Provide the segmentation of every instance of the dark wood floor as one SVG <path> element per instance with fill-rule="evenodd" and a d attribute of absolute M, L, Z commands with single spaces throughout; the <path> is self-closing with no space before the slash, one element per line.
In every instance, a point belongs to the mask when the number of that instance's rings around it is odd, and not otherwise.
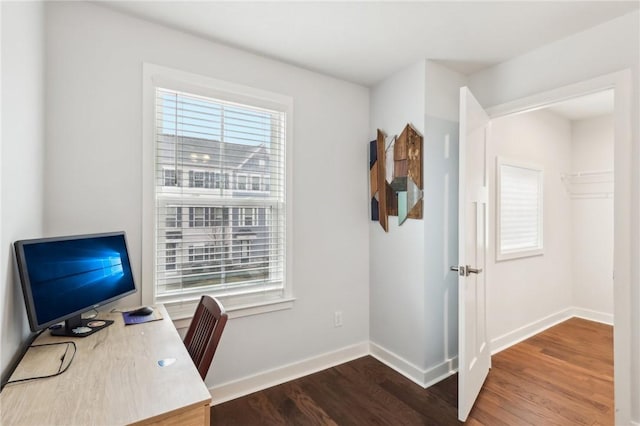
<path fill-rule="evenodd" d="M 492 368 L 467 422 L 473 425 L 613 425 L 613 348 L 612 327 L 584 320 L 573 318 L 493 356 Z M 457 425 L 457 375 L 452 376 L 425 390 L 373 358 L 368 356 L 216 406 L 212 408 L 212 425 Z"/>

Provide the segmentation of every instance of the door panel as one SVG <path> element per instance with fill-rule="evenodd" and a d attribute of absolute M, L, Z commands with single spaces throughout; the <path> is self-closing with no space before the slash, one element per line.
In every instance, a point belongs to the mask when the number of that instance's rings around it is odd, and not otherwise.
<path fill-rule="evenodd" d="M 459 214 L 459 347 L 458 418 L 462 421 L 466 420 L 480 391 L 491 365 L 491 358 L 486 326 L 486 260 L 488 229 L 488 181 L 486 165 L 486 148 L 489 124 L 489 117 L 467 88 L 462 87 L 460 97 L 460 118 L 459 183 L 460 187 Z"/>

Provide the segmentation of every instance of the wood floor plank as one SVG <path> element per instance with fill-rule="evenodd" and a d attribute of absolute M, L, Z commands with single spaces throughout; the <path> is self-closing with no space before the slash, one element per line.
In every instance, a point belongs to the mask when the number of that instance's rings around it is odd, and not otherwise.
<path fill-rule="evenodd" d="M 492 357 L 492 368 L 471 412 L 466 424 L 477 426 L 564 425 L 610 426 L 614 424 L 613 392 L 613 327 L 576 318 L 572 318 L 497 354 Z M 457 375 L 453 375 L 430 387 L 425 389 L 373 358 L 368 356 L 308 376 L 212 407 L 211 425 L 434 425 L 443 426 L 460 424 L 457 420 Z"/>

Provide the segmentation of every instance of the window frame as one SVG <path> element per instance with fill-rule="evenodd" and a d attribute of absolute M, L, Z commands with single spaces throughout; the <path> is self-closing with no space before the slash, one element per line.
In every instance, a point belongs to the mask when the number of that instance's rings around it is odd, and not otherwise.
<path fill-rule="evenodd" d="M 496 215 L 496 261 L 503 261 L 543 255 L 544 253 L 544 169 L 541 165 L 512 160 L 502 157 L 496 157 Z M 537 244 L 535 248 L 529 248 L 505 250 L 502 246 L 502 228 L 501 224 L 502 214 L 502 167 L 504 166 L 537 172 L 538 197 L 537 228 Z"/>
<path fill-rule="evenodd" d="M 143 135 L 142 139 L 143 149 L 142 163 L 143 179 L 142 256 L 141 290 L 143 304 L 164 303 L 172 319 L 191 318 L 202 293 L 183 294 L 173 299 L 157 298 L 155 278 L 156 271 L 155 240 L 155 184 L 156 176 L 155 153 L 155 89 L 160 87 L 251 105 L 284 112 L 286 116 L 286 139 L 284 145 L 284 167 L 285 172 L 284 187 L 283 217 L 284 249 L 282 287 L 276 290 L 262 289 L 258 291 L 240 290 L 214 295 L 220 299 L 232 318 L 291 308 L 295 299 L 293 295 L 293 207 L 292 186 L 293 124 L 293 98 L 284 95 L 148 63 L 144 63 L 142 75 L 143 81 Z M 234 177 L 230 175 L 230 189 L 235 187 Z"/>

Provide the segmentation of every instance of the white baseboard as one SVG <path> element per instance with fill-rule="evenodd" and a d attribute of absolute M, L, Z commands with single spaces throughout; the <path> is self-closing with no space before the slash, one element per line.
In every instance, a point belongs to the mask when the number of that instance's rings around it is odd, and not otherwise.
<path fill-rule="evenodd" d="M 346 347 L 333 352 L 327 353 L 259 373 L 255 375 L 225 383 L 209 388 L 212 398 L 212 405 L 218 404 L 292 380 L 368 355 L 369 351 L 369 342 L 363 342 L 358 344 Z"/>
<path fill-rule="evenodd" d="M 370 342 L 370 355 L 386 365 L 422 387 L 426 388 L 440 381 L 453 374 L 457 371 L 457 357 L 453 358 L 426 370 L 422 369 L 394 353 L 384 348 L 377 344 Z"/>
<path fill-rule="evenodd" d="M 632 426 L 640 426 L 640 422 L 636 422 L 632 420 L 631 419 L 630 424 Z"/>
<path fill-rule="evenodd" d="M 422 387 L 427 388 L 435 384 L 456 373 L 458 369 L 458 356 L 447 360 L 442 363 L 431 368 L 425 371 L 424 376 L 424 383 Z"/>
<path fill-rule="evenodd" d="M 424 386 L 424 371 L 417 366 L 408 361 L 396 354 L 370 341 L 369 348 L 370 355 L 377 359 L 379 361 L 396 371 L 420 386 Z"/>
<path fill-rule="evenodd" d="M 368 355 L 370 355 L 422 387 L 427 388 L 455 373 L 458 368 L 458 358 L 454 357 L 428 369 L 422 369 L 394 353 L 372 342 L 363 342 L 331 352 L 323 354 L 250 376 L 215 386 L 209 389 L 212 396 L 212 405 L 218 404 L 329 368 Z M 491 341 L 492 355 L 499 352 L 572 317 L 576 317 L 612 325 L 613 321 L 612 315 L 575 307 L 571 307 L 526 325 L 496 338 Z M 632 426 L 640 426 L 640 424 L 632 423 Z"/>
<path fill-rule="evenodd" d="M 613 325 L 613 315 L 609 314 L 576 307 L 570 307 L 524 326 L 491 340 L 492 355 L 501 351 L 541 332 L 570 318 L 575 317 L 606 324 Z"/>
<path fill-rule="evenodd" d="M 613 314 L 604 313 L 587 309 L 575 307 L 572 310 L 572 316 L 592 321 L 603 323 L 609 325 L 613 325 Z"/>
<path fill-rule="evenodd" d="M 573 316 L 572 308 L 568 308 L 531 323 L 491 340 L 491 351 L 492 355 L 497 353 L 507 348 L 525 340 L 530 337 L 566 320 Z"/>

